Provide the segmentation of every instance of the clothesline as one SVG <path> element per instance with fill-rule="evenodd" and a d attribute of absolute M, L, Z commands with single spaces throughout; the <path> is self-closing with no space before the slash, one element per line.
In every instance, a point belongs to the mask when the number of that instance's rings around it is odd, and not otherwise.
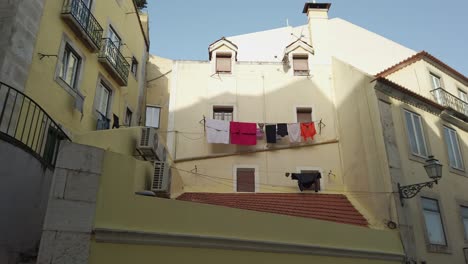
<path fill-rule="evenodd" d="M 305 122 L 302 122 L 266 122 L 244 122 L 247 123 L 251 123 L 268 125 L 285 124 L 303 123 Z M 322 118 L 318 120 L 311 120 L 310 122 L 314 123 L 318 123 L 320 125 L 318 126 L 326 127 L 326 125 L 327 124 L 323 123 L 323 119 Z M 206 127 L 206 118 L 203 114 L 203 118 L 198 122 L 201 124 L 205 127 Z"/>
<path fill-rule="evenodd" d="M 277 123 L 273 124 L 259 123 L 240 122 L 211 119 L 207 119 L 204 115 L 202 120 L 207 138 L 207 143 L 218 144 L 223 144 L 246 145 L 252 146 L 257 144 L 257 139 L 263 139 L 264 135 L 266 135 L 266 142 L 269 144 L 275 144 L 287 135 L 290 143 L 300 143 L 309 139 L 313 140 L 317 132 L 314 122 L 288 123 Z M 318 125 L 320 133 L 325 124 L 324 125 L 321 119 Z"/>

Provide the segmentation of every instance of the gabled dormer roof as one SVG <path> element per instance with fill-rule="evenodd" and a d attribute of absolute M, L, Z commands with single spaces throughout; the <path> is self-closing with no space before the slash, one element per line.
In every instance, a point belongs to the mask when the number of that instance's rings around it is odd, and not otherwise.
<path fill-rule="evenodd" d="M 298 39 L 287 46 L 286 45 L 285 51 L 285 55 L 287 55 L 291 52 L 295 50 L 300 47 L 301 48 L 312 54 L 314 54 L 314 49 L 311 45 L 304 41 L 300 39 Z"/>
<path fill-rule="evenodd" d="M 210 61 L 212 57 L 212 52 L 218 49 L 223 46 L 225 46 L 234 51 L 235 55 L 235 59 L 237 62 L 237 56 L 238 48 L 235 44 L 224 37 L 223 37 L 210 44 L 208 48 L 209 52 L 209 57 Z"/>

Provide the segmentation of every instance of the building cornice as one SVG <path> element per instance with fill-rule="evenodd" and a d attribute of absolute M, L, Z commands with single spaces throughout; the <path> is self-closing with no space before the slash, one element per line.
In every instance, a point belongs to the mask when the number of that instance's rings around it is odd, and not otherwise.
<path fill-rule="evenodd" d="M 251 240 L 213 236 L 179 234 L 148 232 L 141 232 L 126 230 L 99 228 L 94 229 L 95 242 L 102 243 L 133 244 L 144 245 L 153 245 L 198 248 L 209 248 L 231 250 L 240 250 L 291 254 L 314 255 L 337 257 L 344 257 L 381 260 L 394 261 L 403 261 L 404 257 L 404 253 L 399 253 L 361 249 L 347 249 L 324 246 L 301 244 L 269 241 Z"/>

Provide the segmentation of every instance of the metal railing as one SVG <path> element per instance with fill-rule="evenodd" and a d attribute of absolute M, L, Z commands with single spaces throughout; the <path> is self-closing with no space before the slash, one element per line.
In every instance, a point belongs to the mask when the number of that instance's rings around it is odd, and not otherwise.
<path fill-rule="evenodd" d="M 130 65 L 125 58 L 121 53 L 119 49 L 114 43 L 111 39 L 106 38 L 102 40 L 102 46 L 101 50 L 99 54 L 99 58 L 105 58 L 112 66 L 125 83 L 127 83 L 129 73 Z"/>
<path fill-rule="evenodd" d="M 0 136 L 5 139 L 21 147 L 30 152 L 47 165 L 54 168 L 61 140 L 71 140 L 69 138 L 57 123 L 32 99 L 23 93 L 8 85 L 0 82 Z"/>
<path fill-rule="evenodd" d="M 441 104 L 443 106 L 449 108 L 467 116 L 468 116 L 468 103 L 463 101 L 461 99 L 442 88 L 439 88 L 432 90 L 431 93 L 434 97 L 437 103 Z"/>
<path fill-rule="evenodd" d="M 101 46 L 101 41 L 103 33 L 103 29 L 84 2 L 81 0 L 64 0 L 64 6 L 63 4 L 62 14 L 70 14 L 87 34 L 92 41 L 99 50 Z"/>

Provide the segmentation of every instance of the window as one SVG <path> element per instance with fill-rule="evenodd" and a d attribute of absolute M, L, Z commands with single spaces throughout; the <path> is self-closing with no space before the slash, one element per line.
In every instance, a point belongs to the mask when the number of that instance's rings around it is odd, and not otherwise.
<path fill-rule="evenodd" d="M 425 139 L 422 126 L 421 118 L 418 114 L 405 110 L 404 112 L 405 114 L 406 124 L 408 135 L 411 150 L 412 154 L 422 157 L 427 157 L 428 155 Z"/>
<path fill-rule="evenodd" d="M 465 241 L 466 240 L 468 240 L 468 207 L 462 206 L 461 207 L 461 215 L 462 221 L 464 228 Z"/>
<path fill-rule="evenodd" d="M 432 84 L 433 89 L 441 88 L 442 87 L 441 82 L 441 78 L 438 76 L 432 73 L 430 73 Z"/>
<path fill-rule="evenodd" d="M 422 197 L 422 205 L 425 223 L 427 235 L 429 240 L 430 244 L 437 245 L 447 245 L 444 230 L 443 224 L 440 212 L 439 205 L 437 200 Z"/>
<path fill-rule="evenodd" d="M 113 26 L 109 26 L 108 34 L 108 38 L 113 42 L 117 49 L 120 49 L 121 41 L 121 39 L 112 27 Z"/>
<path fill-rule="evenodd" d="M 216 56 L 216 72 L 219 73 L 231 73 L 231 60 L 232 54 L 230 53 L 217 53 Z"/>
<path fill-rule="evenodd" d="M 134 56 L 132 59 L 131 71 L 135 78 L 137 78 L 138 68 L 138 62 Z"/>
<path fill-rule="evenodd" d="M 96 109 L 100 114 L 107 117 L 110 104 L 111 92 L 111 91 L 105 84 L 101 82 L 98 87 L 97 92 L 96 90 L 97 101 L 96 99 L 97 104 Z"/>
<path fill-rule="evenodd" d="M 233 121 L 233 107 L 227 106 L 214 106 L 213 109 L 213 119 L 219 120 L 232 121 Z"/>
<path fill-rule="evenodd" d="M 126 110 L 125 118 L 124 122 L 125 120 L 125 125 L 127 126 L 131 126 L 132 122 L 132 116 L 133 114 L 131 110 L 127 107 Z"/>
<path fill-rule="evenodd" d="M 312 122 L 312 108 L 304 107 L 297 107 L 296 110 L 297 122 L 300 123 L 307 123 Z"/>
<path fill-rule="evenodd" d="M 444 126 L 444 130 L 445 140 L 448 150 L 449 161 L 451 167 L 460 170 L 464 170 L 464 166 L 462 161 L 462 157 L 459 143 L 458 138 L 456 131 L 450 128 Z"/>
<path fill-rule="evenodd" d="M 239 192 L 255 192 L 255 169 L 251 168 L 237 168 L 236 171 L 236 191 Z"/>
<path fill-rule="evenodd" d="M 468 94 L 462 90 L 460 89 L 458 89 L 459 97 L 461 100 L 467 103 L 468 103 Z"/>
<path fill-rule="evenodd" d="M 60 73 L 60 77 L 66 84 L 72 88 L 76 89 L 76 83 L 78 78 L 81 59 L 77 54 L 70 46 L 71 45 L 66 44 L 62 60 L 62 68 Z"/>
<path fill-rule="evenodd" d="M 300 54 L 302 55 L 293 55 L 293 63 L 294 75 L 300 76 L 309 75 L 308 55 L 304 55 Z"/>
<path fill-rule="evenodd" d="M 161 109 L 160 107 L 148 106 L 146 108 L 146 126 L 149 127 L 159 128 L 160 122 L 160 115 Z"/>

